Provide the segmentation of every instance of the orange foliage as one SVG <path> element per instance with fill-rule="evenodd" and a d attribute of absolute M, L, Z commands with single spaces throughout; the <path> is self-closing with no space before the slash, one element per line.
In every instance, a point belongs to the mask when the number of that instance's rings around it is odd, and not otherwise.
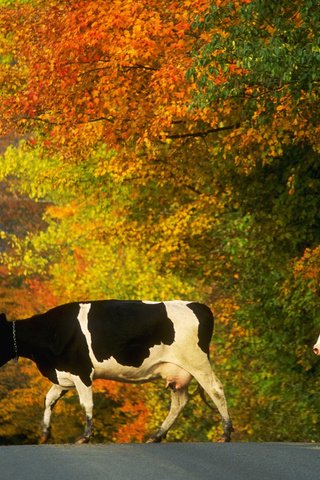
<path fill-rule="evenodd" d="M 140 392 L 135 392 L 134 396 L 131 389 L 126 388 L 127 393 L 129 394 L 122 407 L 122 411 L 127 414 L 131 421 L 119 427 L 114 439 L 118 442 L 130 442 L 134 441 L 138 442 L 142 442 L 146 436 L 146 429 L 148 422 L 151 413 Z M 141 387 L 135 387 L 136 389 Z"/>
<path fill-rule="evenodd" d="M 310 289 L 315 293 L 320 287 L 320 246 L 318 246 L 313 249 L 307 248 L 304 252 L 303 256 L 294 264 L 293 272 L 296 279 L 300 277 L 307 281 Z"/>
<path fill-rule="evenodd" d="M 205 9 L 208 3 L 204 0 L 178 2 L 165 0 L 133 2 L 129 0 L 105 1 L 92 1 L 74 0 L 70 2 L 50 0 L 36 5 L 24 4 L 13 10 L 7 8 L 0 11 L 1 26 L 8 36 L 14 33 L 14 57 L 18 59 L 19 67 L 3 102 L 1 127 L 4 132 L 12 128 L 33 131 L 36 125 L 47 133 L 46 146 L 65 145 L 81 156 L 89 149 L 101 141 L 117 147 L 136 139 L 142 148 L 148 138 L 160 140 L 166 138 L 171 127 L 176 124 L 176 132 L 180 133 L 179 126 L 183 126 L 187 112 L 186 99 L 191 86 L 186 83 L 185 71 L 191 64 L 190 51 L 196 40 L 190 34 L 190 18 Z M 12 68 L 2 68 L 2 75 L 13 75 Z"/>
<path fill-rule="evenodd" d="M 107 398 L 111 398 L 121 403 L 121 410 L 125 415 L 125 423 L 119 425 L 119 418 L 114 414 L 114 423 L 116 427 L 116 431 L 114 434 L 114 441 L 119 442 L 132 442 L 130 441 L 141 442 L 145 438 L 150 414 L 148 407 L 145 401 L 145 386 L 127 385 L 115 381 L 95 380 L 94 383 L 94 390 L 105 393 Z"/>

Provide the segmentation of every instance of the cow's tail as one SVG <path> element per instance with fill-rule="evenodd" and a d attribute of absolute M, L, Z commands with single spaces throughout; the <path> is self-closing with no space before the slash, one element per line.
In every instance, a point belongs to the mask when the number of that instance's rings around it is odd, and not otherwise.
<path fill-rule="evenodd" d="M 201 386 L 202 385 L 198 384 L 197 388 L 193 394 L 190 396 L 193 397 L 199 394 L 202 400 L 211 410 L 215 410 L 213 406 L 209 403 L 205 395 L 205 391 L 204 390 Z"/>

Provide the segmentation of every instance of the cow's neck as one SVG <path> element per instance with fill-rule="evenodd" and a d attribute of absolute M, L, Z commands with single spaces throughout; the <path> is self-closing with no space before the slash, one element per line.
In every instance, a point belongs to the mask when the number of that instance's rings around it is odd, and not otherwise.
<path fill-rule="evenodd" d="M 35 322 L 33 316 L 31 318 L 15 322 L 15 327 L 12 332 L 15 351 L 16 356 L 28 358 L 34 360 L 34 355 L 37 351 L 37 347 L 41 347 L 41 328 L 39 322 Z M 15 337 L 13 336 L 15 331 Z"/>

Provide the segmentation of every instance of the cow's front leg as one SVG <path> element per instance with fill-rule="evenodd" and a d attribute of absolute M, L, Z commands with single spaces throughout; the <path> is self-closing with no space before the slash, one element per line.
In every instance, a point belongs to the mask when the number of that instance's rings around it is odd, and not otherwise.
<path fill-rule="evenodd" d="M 49 440 L 50 436 L 50 428 L 51 416 L 53 409 L 57 402 L 67 391 L 67 389 L 62 388 L 60 385 L 54 384 L 50 389 L 47 394 L 45 400 L 45 408 L 42 423 L 42 431 L 40 439 L 40 443 L 45 443 Z"/>
<path fill-rule="evenodd" d="M 89 443 L 90 439 L 93 435 L 93 421 L 92 416 L 90 417 L 86 416 L 86 424 L 84 433 L 76 442 L 76 444 L 82 444 Z"/>
<path fill-rule="evenodd" d="M 90 439 L 93 435 L 93 399 L 92 386 L 86 386 L 79 378 L 74 380 L 75 385 L 78 392 L 81 406 L 84 408 L 86 416 L 86 423 L 84 433 L 75 443 L 80 444 L 89 443 Z"/>

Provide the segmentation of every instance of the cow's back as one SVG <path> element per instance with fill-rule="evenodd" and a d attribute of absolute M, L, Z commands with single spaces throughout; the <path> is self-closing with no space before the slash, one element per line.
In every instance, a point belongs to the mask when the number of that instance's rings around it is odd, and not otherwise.
<path fill-rule="evenodd" d="M 161 344 L 170 345 L 174 342 L 175 336 L 174 326 L 172 320 L 168 317 L 167 310 L 164 303 L 156 303 L 137 301 L 106 300 L 91 302 L 88 314 L 88 327 L 91 337 L 91 345 L 94 354 L 99 363 L 112 357 L 121 364 L 133 366 L 139 366 L 148 355 L 150 348 Z"/>

